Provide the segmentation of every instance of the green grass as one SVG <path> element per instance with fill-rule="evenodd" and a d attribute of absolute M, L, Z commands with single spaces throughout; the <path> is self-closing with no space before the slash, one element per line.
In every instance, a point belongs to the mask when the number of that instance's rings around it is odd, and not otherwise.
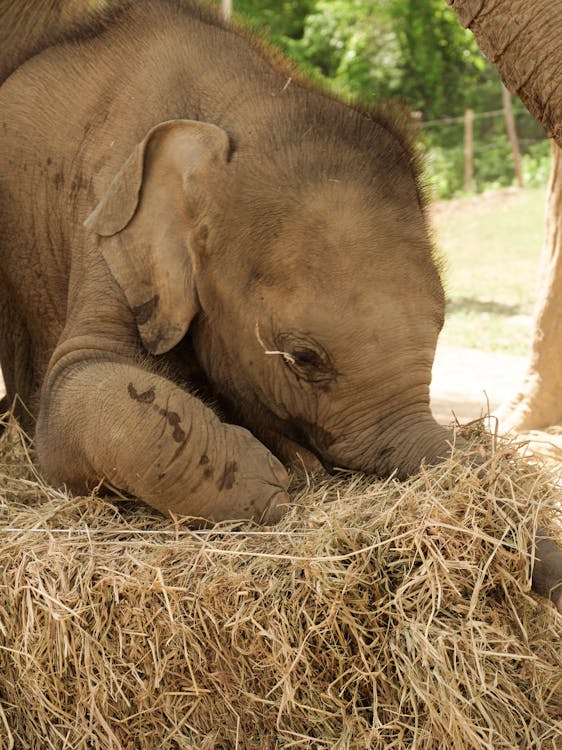
<path fill-rule="evenodd" d="M 532 315 L 535 301 L 537 273 L 543 238 L 544 212 L 546 188 L 542 187 L 519 191 L 506 191 L 440 203 L 434 207 L 434 224 L 438 248 L 445 261 L 444 280 L 448 303 L 446 321 L 440 341 L 447 345 L 523 354 L 528 352 L 532 327 Z"/>

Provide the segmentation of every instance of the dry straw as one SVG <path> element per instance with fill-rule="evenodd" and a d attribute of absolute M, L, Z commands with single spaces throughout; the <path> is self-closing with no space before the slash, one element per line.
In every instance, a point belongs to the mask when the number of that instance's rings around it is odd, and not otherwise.
<path fill-rule="evenodd" d="M 458 457 L 405 483 L 354 478 L 310 481 L 295 494 L 295 508 L 271 531 L 232 525 L 194 534 L 185 523 L 169 521 L 138 504 L 104 499 L 97 494 L 77 499 L 47 487 L 35 476 L 22 435 L 11 425 L 0 443 L 0 743 L 2 749 L 268 750 L 273 748 L 421 750 L 562 749 L 562 621 L 550 604 L 531 595 L 528 546 L 539 522 L 559 538 L 559 488 L 545 469 L 515 456 L 512 445 L 486 445 L 488 459 L 479 475 Z"/>

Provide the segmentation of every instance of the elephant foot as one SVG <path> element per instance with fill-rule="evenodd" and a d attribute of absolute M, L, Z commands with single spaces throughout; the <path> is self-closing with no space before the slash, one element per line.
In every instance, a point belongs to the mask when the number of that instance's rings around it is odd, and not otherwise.
<path fill-rule="evenodd" d="M 546 536 L 542 536 L 537 539 L 535 550 L 535 558 L 532 579 L 533 588 L 537 593 L 550 599 L 562 616 L 562 550 L 556 542 Z M 541 529 L 538 534 L 542 534 Z"/>

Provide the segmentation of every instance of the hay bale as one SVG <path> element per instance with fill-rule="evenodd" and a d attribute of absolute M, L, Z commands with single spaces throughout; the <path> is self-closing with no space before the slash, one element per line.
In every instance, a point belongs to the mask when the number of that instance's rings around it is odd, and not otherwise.
<path fill-rule="evenodd" d="M 389 748 L 394 750 L 562 748 L 562 620 L 548 603 L 529 594 L 531 569 L 526 548 L 539 522 L 559 535 L 559 489 L 545 470 L 514 457 L 511 446 L 495 447 L 481 477 L 456 458 L 405 483 L 353 479 L 313 483 L 300 489 L 293 511 L 273 530 L 227 525 L 195 533 L 134 503 L 107 502 L 96 495 L 74 499 L 44 486 L 34 475 L 22 442 L 12 427 L 0 444 L 0 748 L 149 749 Z"/>

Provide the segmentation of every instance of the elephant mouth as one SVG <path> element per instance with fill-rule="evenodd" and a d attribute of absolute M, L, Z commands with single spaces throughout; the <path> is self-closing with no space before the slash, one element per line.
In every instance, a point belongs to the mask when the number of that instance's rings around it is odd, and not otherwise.
<path fill-rule="evenodd" d="M 297 417 L 281 418 L 269 408 L 259 401 L 241 408 L 239 400 L 236 407 L 232 399 L 223 397 L 223 404 L 231 414 L 235 415 L 237 421 L 245 426 L 261 440 L 264 433 L 275 433 L 297 444 L 315 456 L 327 473 L 332 474 L 339 470 L 352 471 L 338 464 L 336 470 L 336 464 L 328 457 L 330 446 L 336 442 L 336 437 L 321 426 Z M 267 445 L 268 439 L 262 441 Z M 256 417 L 255 421 L 250 416 L 250 415 Z M 263 425 L 265 429 L 259 429 Z"/>
<path fill-rule="evenodd" d="M 291 418 L 286 420 L 277 419 L 279 427 L 279 432 L 294 442 L 306 449 L 316 457 L 326 472 L 330 474 L 334 474 L 336 470 L 333 461 L 327 458 L 326 454 L 329 447 L 335 442 L 335 438 L 327 431 L 317 425 L 309 423 L 301 419 L 295 418 Z M 347 469 L 338 466 L 338 469 Z"/>
<path fill-rule="evenodd" d="M 329 457 L 329 449 L 336 442 L 336 438 L 330 433 L 321 427 L 299 419 L 277 420 L 279 432 L 311 453 L 317 458 L 327 473 L 332 474 L 352 473 L 357 471 L 382 476 L 388 476 L 396 471 L 394 457 L 397 449 L 391 445 L 382 448 L 368 460 L 363 461 L 358 465 L 348 465 L 343 461 Z"/>
<path fill-rule="evenodd" d="M 268 413 L 267 422 L 274 431 L 305 449 L 310 453 L 315 456 L 325 471 L 329 474 L 339 473 L 343 471 L 352 471 L 352 469 L 343 466 L 338 461 L 337 465 L 329 456 L 329 449 L 336 441 L 335 436 L 321 426 L 296 417 L 282 419 L 269 410 L 265 409 Z"/>

